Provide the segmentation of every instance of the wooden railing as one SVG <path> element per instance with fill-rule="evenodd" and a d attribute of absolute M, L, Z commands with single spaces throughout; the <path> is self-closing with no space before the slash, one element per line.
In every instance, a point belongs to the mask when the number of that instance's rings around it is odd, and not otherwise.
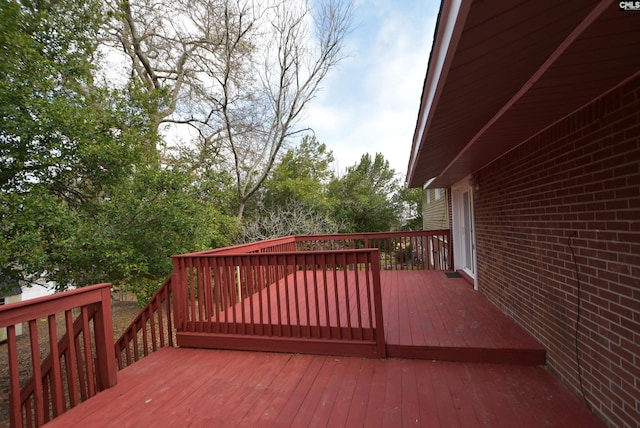
<path fill-rule="evenodd" d="M 40 426 L 100 391 L 116 384 L 116 367 L 113 349 L 113 337 L 110 284 L 98 284 L 67 292 L 0 307 L 0 327 L 6 327 L 7 331 L 10 384 L 10 416 L 11 426 Z M 31 378 L 21 389 L 19 359 L 15 325 L 27 322 L 29 335 Z M 46 319 L 46 328 L 48 356 L 42 360 L 40 345 L 38 324 Z"/>
<path fill-rule="evenodd" d="M 115 344 L 115 352 L 119 370 L 166 346 L 174 346 L 172 315 L 172 281 L 170 276 L 123 333 Z"/>
<path fill-rule="evenodd" d="M 232 247 L 174 256 L 174 306 L 178 346 L 185 346 L 323 353 L 385 357 L 381 298 L 380 269 L 431 269 L 448 270 L 451 266 L 451 242 L 448 230 L 435 231 L 414 231 L 286 237 Z"/>
<path fill-rule="evenodd" d="M 435 231 L 409 231 L 391 232 L 300 236 L 295 237 L 298 251 L 370 248 L 378 248 L 380 252 L 380 265 L 383 270 L 450 270 L 452 266 L 451 257 L 452 253 L 450 235 L 449 230 L 437 230 Z"/>
<path fill-rule="evenodd" d="M 386 355 L 382 314 L 379 258 L 377 249 L 295 252 L 270 252 L 266 251 L 246 254 L 203 254 L 174 256 L 174 271 L 177 277 L 174 292 L 178 346 L 207 347 L 372 356 L 382 357 Z"/>
<path fill-rule="evenodd" d="M 278 252 L 291 252 L 298 251 L 296 236 L 286 236 L 288 237 L 275 238 L 262 241 L 249 243 L 209 250 L 186 254 L 181 254 L 182 257 L 212 255 L 235 254 L 261 253 Z"/>
<path fill-rule="evenodd" d="M 449 230 L 435 230 L 431 231 L 406 231 L 340 234 L 324 235 L 301 235 L 285 237 L 188 254 L 181 256 L 194 256 L 249 253 L 312 251 L 376 248 L 380 250 L 380 269 L 389 270 L 409 269 L 413 270 L 420 269 L 451 270 L 453 265 L 452 260 L 453 255 Z"/>

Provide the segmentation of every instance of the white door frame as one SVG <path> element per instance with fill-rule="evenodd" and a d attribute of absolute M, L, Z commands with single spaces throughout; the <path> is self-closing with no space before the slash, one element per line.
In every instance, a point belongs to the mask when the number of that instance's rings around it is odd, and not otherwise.
<path fill-rule="evenodd" d="M 453 224 L 452 226 L 455 270 L 461 270 L 473 280 L 475 289 L 478 289 L 476 256 L 475 233 L 475 229 L 473 207 L 473 188 L 471 182 L 471 175 L 451 187 L 452 201 L 452 214 Z"/>

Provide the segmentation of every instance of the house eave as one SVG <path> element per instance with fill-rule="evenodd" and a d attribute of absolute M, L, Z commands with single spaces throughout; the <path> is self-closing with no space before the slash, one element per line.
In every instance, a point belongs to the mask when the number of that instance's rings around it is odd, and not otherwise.
<path fill-rule="evenodd" d="M 517 4 L 461 0 L 455 21 L 451 29 L 442 24 L 436 31 L 434 50 L 425 82 L 406 181 L 410 187 L 423 186 L 428 179 L 436 177 L 428 187 L 447 187 L 494 161 L 552 124 L 609 91 L 640 70 L 640 27 L 637 23 L 637 15 L 620 11 L 617 3 L 609 1 L 529 1 Z"/>

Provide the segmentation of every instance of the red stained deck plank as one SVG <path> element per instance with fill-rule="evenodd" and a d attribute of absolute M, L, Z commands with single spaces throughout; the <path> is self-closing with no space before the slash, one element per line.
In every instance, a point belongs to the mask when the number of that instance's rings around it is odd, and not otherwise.
<path fill-rule="evenodd" d="M 348 418 L 353 398 L 360 374 L 363 360 L 355 358 L 347 358 L 345 366 L 345 370 L 340 381 L 340 387 L 336 395 L 334 403 L 327 426 L 346 426 L 346 421 Z"/>
<path fill-rule="evenodd" d="M 215 319 L 232 322 L 235 316 L 236 321 L 241 323 L 243 311 L 247 324 L 251 319 L 251 313 L 256 323 L 260 322 L 260 314 L 262 313 L 264 323 L 288 325 L 317 326 L 338 325 L 337 321 L 339 316 L 341 326 L 346 327 L 349 313 L 352 327 L 370 327 L 366 301 L 367 297 L 365 271 L 340 271 L 335 278 L 331 275 L 326 275 L 329 284 L 326 290 L 319 285 L 317 299 L 313 288 L 314 280 L 314 275 L 318 275 L 318 284 L 322 279 L 323 271 L 298 271 L 277 283 L 265 288 L 256 294 L 230 309 L 220 312 Z M 346 279 L 350 282 L 349 293 L 349 309 L 344 305 L 346 292 L 344 284 Z M 356 292 L 360 293 L 362 317 L 358 319 Z M 325 299 L 329 300 L 329 322 L 327 322 Z M 335 307 L 336 294 L 338 299 L 341 303 L 340 308 Z M 309 296 L 309 306 L 308 311 L 304 296 Z M 316 321 L 317 309 L 320 315 L 320 323 Z M 358 274 L 358 287 L 355 286 L 356 278 Z M 295 298 L 296 292 L 298 296 L 297 305 Z M 305 294 L 305 285 L 308 290 Z"/>
<path fill-rule="evenodd" d="M 99 394 L 51 422 L 50 427 L 153 426 L 323 426 L 330 423 L 340 426 L 416 426 L 435 427 L 518 426 L 525 421 L 530 427 L 603 426 L 578 398 L 569 392 L 559 381 L 541 367 L 438 362 L 419 360 L 375 360 L 287 354 L 165 348 L 119 372 L 116 386 Z"/>
<path fill-rule="evenodd" d="M 474 290 L 466 280 L 461 278 L 448 278 L 443 271 L 381 271 L 385 341 L 387 345 L 387 353 L 389 357 L 433 359 L 445 361 L 531 364 L 544 365 L 544 348 L 496 308 L 480 293 Z M 328 288 L 329 309 L 325 307 L 324 292 L 319 292 L 318 297 L 310 302 L 309 307 L 300 299 L 296 309 L 293 297 L 297 291 L 299 296 L 305 295 L 305 287 L 312 287 L 315 282 L 313 275 L 319 273 L 298 271 L 277 284 L 270 287 L 217 316 L 223 320 L 240 320 L 243 311 L 248 323 L 252 318 L 248 315 L 253 307 L 253 321 L 260 322 L 259 313 L 272 315 L 272 319 L 262 318 L 265 323 L 310 326 L 312 332 L 318 324 L 327 326 L 326 313 L 333 325 L 337 325 L 339 312 L 340 326 L 347 327 L 347 309 L 344 305 L 345 279 L 352 282 L 349 312 L 353 328 L 359 324 L 356 312 L 354 279 L 356 274 L 363 277 L 365 272 L 341 271 L 335 276 L 328 274 L 328 278 L 337 284 Z M 273 346 L 254 347 L 240 344 L 235 348 L 229 339 L 198 337 L 198 342 L 180 342 L 187 346 L 217 347 L 241 349 L 276 350 Z M 290 347 L 285 350 L 299 352 L 310 352 L 301 340 L 299 350 Z M 279 300 L 283 305 L 289 295 L 289 306 L 278 309 L 276 295 L 281 295 Z M 361 318 L 363 327 L 370 327 L 366 311 Z M 360 278 L 361 297 L 366 295 L 364 278 Z M 338 312 L 335 306 L 335 289 L 338 294 L 337 298 L 342 304 Z M 330 351 L 344 355 L 350 355 L 346 348 L 342 352 Z M 319 324 L 315 315 L 317 310 L 321 315 Z M 343 340 L 334 333 L 330 339 Z M 268 336 L 272 330 L 268 326 L 264 331 Z M 283 334 L 288 336 L 288 327 L 284 327 Z M 252 326 L 246 326 L 247 332 L 251 332 Z M 268 304 L 267 294 L 273 298 Z M 316 296 L 310 289 L 308 295 Z M 309 327 L 302 327 L 302 336 L 305 330 Z M 240 330 L 244 329 L 242 325 L 237 325 Z"/>
<path fill-rule="evenodd" d="M 448 278 L 443 271 L 382 271 L 381 275 L 385 330 L 385 338 L 390 356 L 404 358 L 422 358 L 454 361 L 532 364 L 544 364 L 544 348 L 540 345 L 513 321 L 506 317 L 463 278 Z"/>
<path fill-rule="evenodd" d="M 386 384 L 386 388 L 379 393 L 384 394 L 382 426 L 395 427 L 402 426 L 402 415 L 403 411 L 402 404 L 402 382 L 401 369 L 402 360 L 397 360 L 393 359 L 387 361 L 388 367 L 386 371 L 387 377 Z"/>
<path fill-rule="evenodd" d="M 273 426 L 292 426 L 294 420 L 297 416 L 302 405 L 307 399 L 308 394 L 314 387 L 315 383 L 327 357 L 313 356 L 305 356 L 312 359 L 307 368 L 302 371 L 303 374 L 299 376 L 291 376 L 291 383 L 295 385 L 290 390 L 282 390 L 278 397 L 273 400 L 269 409 L 269 416 L 273 415 L 276 416 Z M 275 419 L 270 417 L 261 419 L 267 424 Z M 300 355 L 296 359 L 304 358 L 306 357 Z"/>
<path fill-rule="evenodd" d="M 495 307 L 463 278 L 448 278 L 443 271 L 390 271 L 382 270 L 381 275 L 385 339 L 389 356 L 403 358 L 419 358 L 449 361 L 532 364 L 544 364 L 544 349 L 518 326 Z M 351 314 L 351 326 L 370 327 L 366 310 L 362 315 L 360 324 L 357 315 L 355 293 L 355 275 L 359 276 L 360 296 L 366 301 L 364 271 L 339 271 L 335 276 L 330 272 L 306 272 L 298 271 L 230 309 L 217 314 L 217 319 L 241 322 L 243 312 L 247 322 L 260 322 L 260 312 L 263 317 L 262 322 L 270 324 L 294 325 L 311 326 L 311 332 L 316 325 L 327 326 L 327 312 L 332 325 L 347 326 L 347 312 Z M 313 284 L 317 281 L 322 282 L 325 273 L 330 284 L 326 292 L 330 308 L 326 308 L 325 293 L 320 286 L 317 299 Z M 295 306 L 295 294 L 301 297 L 307 295 L 312 298 L 308 306 L 301 298 Z M 349 310 L 345 306 L 345 288 L 350 291 Z M 336 293 L 341 306 L 338 310 L 335 306 Z M 351 283 L 350 287 L 343 286 L 346 280 Z M 297 352 L 309 352 L 301 347 Z M 321 314 L 319 323 L 315 313 Z M 247 333 L 254 327 L 247 325 Z M 264 332 L 269 333 L 271 328 L 266 328 Z M 225 347 L 234 347 L 225 342 Z M 272 297 L 270 304 L 267 295 Z M 289 306 L 285 305 L 288 296 Z"/>

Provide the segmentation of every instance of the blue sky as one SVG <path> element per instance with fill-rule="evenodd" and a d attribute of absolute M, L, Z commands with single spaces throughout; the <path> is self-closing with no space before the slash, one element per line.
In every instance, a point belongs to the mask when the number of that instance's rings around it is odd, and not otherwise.
<path fill-rule="evenodd" d="M 439 0 L 358 0 L 355 5 L 354 28 L 346 43 L 346 50 L 350 55 L 331 71 L 322 85 L 322 90 L 312 102 L 302 124 L 312 127 L 319 141 L 326 144 L 333 152 L 336 159 L 336 168 L 341 174 L 346 167 L 356 164 L 363 154 L 381 152 L 404 181 L 423 86 L 439 4 Z"/>

